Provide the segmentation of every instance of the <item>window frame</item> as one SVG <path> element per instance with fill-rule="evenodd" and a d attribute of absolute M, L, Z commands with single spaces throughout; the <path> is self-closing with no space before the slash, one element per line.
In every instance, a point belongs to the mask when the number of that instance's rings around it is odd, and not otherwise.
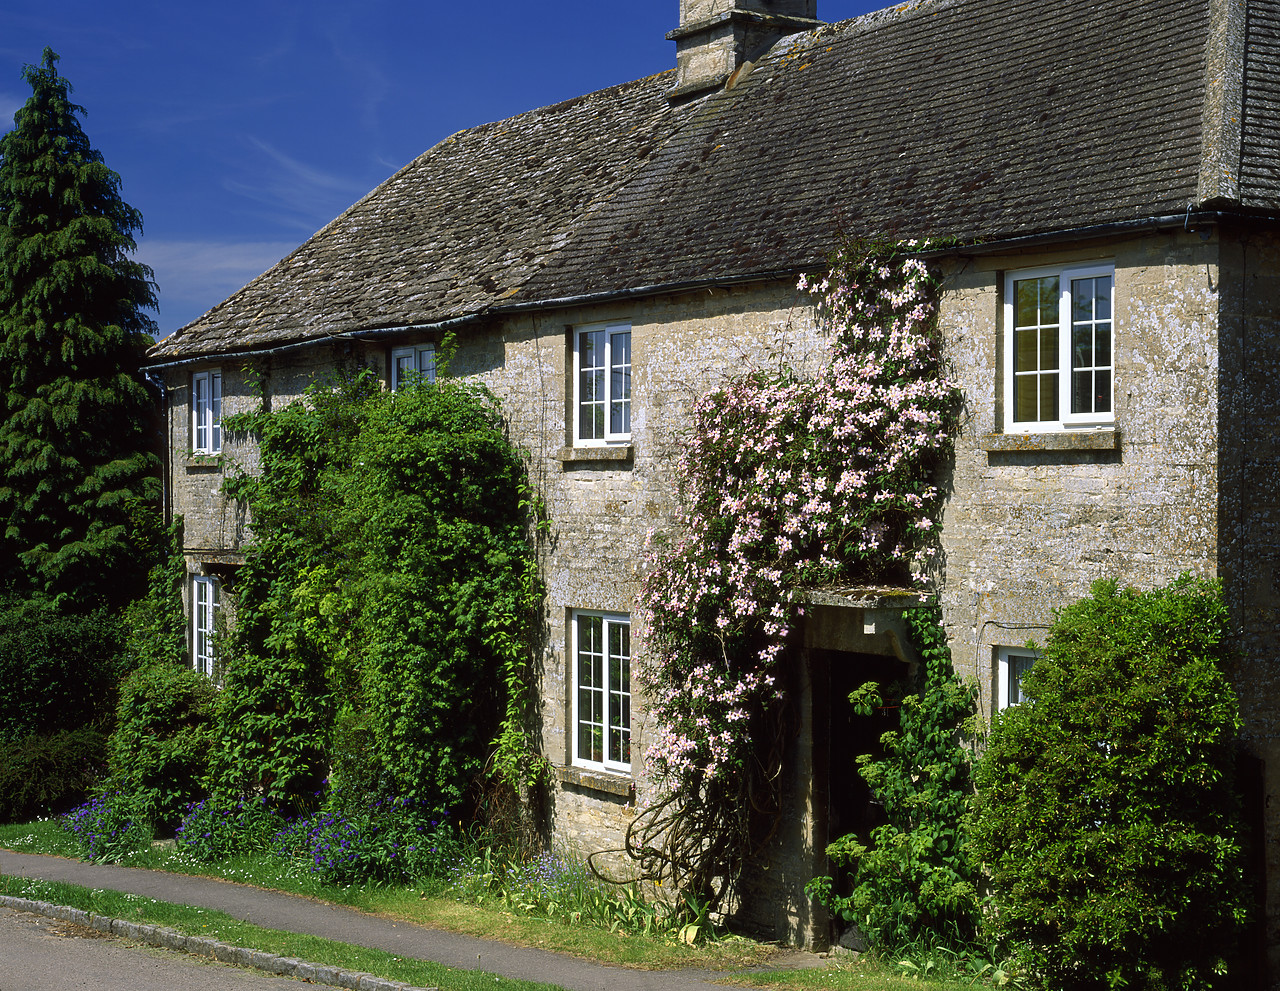
<path fill-rule="evenodd" d="M 413 366 L 413 373 L 433 384 L 436 380 L 436 352 L 434 343 L 392 348 L 390 355 L 390 387 L 393 392 L 399 390 L 403 384 L 400 379 L 399 358 L 409 358 Z M 424 359 L 429 355 L 429 366 L 424 370 Z"/>
<path fill-rule="evenodd" d="M 569 740 L 570 762 L 574 766 L 615 773 L 629 774 L 632 769 L 632 737 L 633 733 L 631 676 L 634 656 L 631 645 L 629 614 L 592 610 L 572 610 L 570 616 L 570 673 Z M 581 752 L 580 732 L 585 715 L 582 711 L 583 687 L 580 682 L 582 637 L 585 621 L 600 620 L 601 685 L 589 685 L 586 690 L 600 693 L 601 702 L 600 721 L 587 719 L 585 725 L 600 727 L 600 760 Z M 624 685 L 613 685 L 611 638 L 610 631 L 619 627 L 623 632 L 623 650 L 618 656 L 625 662 L 622 670 Z M 625 737 L 625 754 L 614 753 L 611 730 L 616 726 Z M 622 710 L 618 723 L 613 722 L 615 707 Z"/>
<path fill-rule="evenodd" d="M 996 647 L 995 686 L 996 710 L 1000 711 L 1022 703 L 1021 679 L 1040 657 L 1039 653 L 1026 647 Z M 1014 698 L 1012 677 L 1016 670 L 1014 663 L 1015 658 L 1019 661 L 1031 661 L 1023 670 L 1018 679 L 1017 698 Z"/>
<path fill-rule="evenodd" d="M 221 595 L 220 582 L 214 577 L 206 575 L 192 575 L 191 586 L 191 662 L 194 670 L 213 679 L 217 657 L 215 635 L 217 614 L 221 607 Z"/>
<path fill-rule="evenodd" d="M 1115 267 L 1113 261 L 1040 267 L 1006 272 L 1004 286 L 1003 420 L 1005 433 L 1041 433 L 1110 428 L 1115 423 L 1116 369 L 1116 290 Z M 1057 369 L 1058 399 L 1055 419 L 1016 421 L 1015 393 L 1016 283 L 1053 276 L 1059 277 Z M 1073 364 L 1072 357 L 1072 307 L 1071 288 L 1073 280 L 1109 277 L 1111 286 L 1110 334 L 1110 366 L 1087 366 L 1110 369 L 1110 410 L 1106 412 L 1073 413 L 1071 409 Z"/>
<path fill-rule="evenodd" d="M 573 370 L 572 436 L 575 447 L 600 447 L 627 444 L 631 441 L 632 373 L 633 363 L 632 328 L 630 322 L 609 322 L 572 327 Z M 600 369 L 603 394 L 603 399 L 587 399 L 583 394 L 583 341 L 587 334 L 604 333 L 603 365 L 589 367 L 586 371 L 596 368 Z M 583 410 L 587 404 L 602 406 L 601 437 L 584 437 Z M 616 339 L 626 337 L 625 362 L 615 363 Z M 624 429 L 615 429 L 612 415 L 615 404 L 622 407 Z M 614 370 L 622 370 L 624 384 L 619 391 L 624 395 L 615 396 Z"/>
<path fill-rule="evenodd" d="M 209 369 L 193 372 L 191 380 L 192 450 L 194 454 L 209 455 L 221 454 L 222 449 L 222 378 L 220 369 Z"/>

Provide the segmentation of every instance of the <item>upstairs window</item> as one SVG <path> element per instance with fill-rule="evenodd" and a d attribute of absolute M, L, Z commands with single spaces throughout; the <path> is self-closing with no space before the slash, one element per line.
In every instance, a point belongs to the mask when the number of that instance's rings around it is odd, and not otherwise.
<path fill-rule="evenodd" d="M 1005 327 L 1005 432 L 1033 432 L 1108 426 L 1113 423 L 1114 334 L 1113 311 L 1114 267 L 1106 265 L 1010 273 L 1006 278 Z"/>
<path fill-rule="evenodd" d="M 192 580 L 192 660 L 194 669 L 208 676 L 213 677 L 215 660 L 214 641 L 215 619 L 219 604 L 220 589 L 217 580 L 211 577 L 195 576 Z"/>
<path fill-rule="evenodd" d="M 435 350 L 432 344 L 411 347 L 397 348 L 391 352 L 391 389 L 395 391 L 415 380 L 432 383 L 436 382 Z"/>
<path fill-rule="evenodd" d="M 195 372 L 192 377 L 192 447 L 195 454 L 216 454 L 221 452 L 221 420 L 222 390 L 221 373 L 217 370 Z"/>
<path fill-rule="evenodd" d="M 1035 664 L 1037 658 L 1034 653 L 1024 648 L 1002 648 L 997 650 L 996 695 L 998 709 L 1002 710 L 1010 706 L 1021 704 L 1025 699 L 1022 689 L 1022 680 Z"/>
<path fill-rule="evenodd" d="M 631 764 L 631 709 L 630 676 L 631 658 L 629 617 L 625 615 L 579 611 L 572 616 L 572 642 L 574 699 L 572 722 L 574 764 L 607 770 L 629 771 Z"/>
<path fill-rule="evenodd" d="M 577 329 L 574 334 L 574 379 L 575 405 L 574 443 L 585 446 L 599 446 L 630 441 L 631 431 L 631 328 L 627 323 Z"/>

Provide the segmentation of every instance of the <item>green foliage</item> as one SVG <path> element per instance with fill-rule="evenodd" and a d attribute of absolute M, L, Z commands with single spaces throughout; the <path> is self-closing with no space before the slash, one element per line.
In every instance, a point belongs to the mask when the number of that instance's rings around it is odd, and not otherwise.
<path fill-rule="evenodd" d="M 238 626 L 229 643 L 226 690 L 220 700 L 215 777 L 220 791 L 229 795 L 262 793 L 289 809 L 305 809 L 324 775 L 328 754 L 335 753 L 346 802 L 397 796 L 439 809 L 459 808 L 504 726 L 503 771 L 522 767 L 518 737 L 528 713 L 531 620 L 541 596 L 529 541 L 529 502 L 522 460 L 505 435 L 495 399 L 482 387 L 446 381 L 382 393 L 364 372 L 278 411 L 234 419 L 230 428 L 257 432 L 263 462 L 260 476 L 231 480 L 228 489 L 251 504 L 256 539 L 238 589 Z"/>
<path fill-rule="evenodd" d="M 97 728 L 83 727 L 0 744 L 0 822 L 19 822 L 52 815 L 60 815 L 84 801 L 105 771 L 107 738 Z"/>
<path fill-rule="evenodd" d="M 128 855 L 148 845 L 153 835 L 145 814 L 140 813 L 130 798 L 117 792 L 93 799 L 71 811 L 61 819 L 63 827 L 74 839 L 79 857 L 96 862 L 118 862 Z"/>
<path fill-rule="evenodd" d="M 285 821 L 264 796 L 256 799 L 242 799 L 232 805 L 209 798 L 190 805 L 175 833 L 176 846 L 202 863 L 212 862 L 247 853 L 265 852 L 271 848 Z"/>
<path fill-rule="evenodd" d="M 138 367 L 155 325 L 141 310 L 157 305 L 150 270 L 130 258 L 142 218 L 120 198 L 120 179 L 89 144 L 76 116 L 84 111 L 69 101 L 69 84 L 56 71 L 57 56 L 46 47 L 41 64 L 23 69 L 33 94 L 15 116 L 13 129 L 0 136 L 0 588 L 48 593 L 70 608 L 121 605 L 138 594 L 147 565 L 136 543 L 136 516 L 159 495 L 158 460 L 151 451 L 153 404 Z"/>
<path fill-rule="evenodd" d="M 189 668 L 159 661 L 133 673 L 121 684 L 116 728 L 111 738 L 109 762 L 112 786 L 127 803 L 131 814 L 167 833 L 177 824 L 187 806 L 203 795 L 211 737 L 210 726 L 215 690 L 209 679 Z"/>
<path fill-rule="evenodd" d="M 912 610 L 905 615 L 922 660 L 917 693 L 901 699 L 900 729 L 883 735 L 884 758 L 859 757 L 860 772 L 883 807 L 888 822 L 872 830 L 869 846 L 853 835 L 844 836 L 826 849 L 833 863 L 853 873 L 852 892 L 846 895 L 834 890 L 831 877 L 815 878 L 806 889 L 838 916 L 857 924 L 876 950 L 886 954 L 901 954 L 906 948 L 924 942 L 956 951 L 973 944 L 979 919 L 978 872 L 963 825 L 970 795 L 969 752 L 961 743 L 961 731 L 976 712 L 976 689 L 961 684 L 954 672 L 937 606 Z M 869 683 L 852 693 L 849 701 L 864 715 L 881 704 L 882 687 Z"/>
<path fill-rule="evenodd" d="M 1228 655 L 1228 618 L 1218 582 L 1184 576 L 1170 586 L 1143 593 L 1104 580 L 1094 584 L 1091 596 L 1059 612 L 1040 659 L 1023 680 L 1024 703 L 1000 714 L 976 773 L 979 801 L 974 822 L 974 844 L 989 873 L 996 906 L 989 923 L 1047 985 L 1058 988 L 1208 988 L 1230 957 L 1246 915 L 1240 836 L 1240 802 L 1234 778 L 1234 747 L 1240 719 L 1235 695 L 1222 670 Z"/>
<path fill-rule="evenodd" d="M 182 592 L 186 571 L 182 548 L 182 518 L 178 517 L 167 531 L 156 535 L 153 541 L 157 548 L 148 558 L 158 561 L 149 571 L 144 595 L 126 606 L 123 613 L 124 625 L 127 631 L 125 649 L 132 666 L 141 667 L 158 662 L 185 663 L 187 655 L 186 634 L 186 619 L 183 611 Z"/>
<path fill-rule="evenodd" d="M 96 722 L 109 722 L 115 703 L 115 685 L 128 666 L 122 650 L 124 636 L 120 621 L 104 610 L 67 616 L 48 598 L 35 598 L 25 601 L 0 601 L 0 741 L 15 742 L 34 735 L 46 735 Z"/>
<path fill-rule="evenodd" d="M 343 885 L 371 881 L 403 882 L 444 877 L 447 865 L 457 859 L 465 838 L 456 825 L 421 803 L 407 798 L 385 798 L 348 811 L 326 810 L 291 821 L 275 837 L 274 852 L 287 859 L 302 859 L 317 878 L 327 884 Z"/>

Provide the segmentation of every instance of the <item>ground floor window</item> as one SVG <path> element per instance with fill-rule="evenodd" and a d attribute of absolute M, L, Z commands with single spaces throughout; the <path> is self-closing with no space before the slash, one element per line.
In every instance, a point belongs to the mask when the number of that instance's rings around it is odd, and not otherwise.
<path fill-rule="evenodd" d="M 214 674 L 215 649 L 214 638 L 215 619 L 219 603 L 219 585 L 215 578 L 195 575 L 192 579 L 192 655 L 194 668 L 210 677 Z"/>
<path fill-rule="evenodd" d="M 573 614 L 572 624 L 573 691 L 573 760 L 574 764 L 626 772 L 631 766 L 630 624 L 628 615 L 578 611 Z"/>
<path fill-rule="evenodd" d="M 1022 679 L 1030 670 L 1037 659 L 1035 653 L 1025 648 L 1012 648 L 1002 647 L 997 649 L 996 694 L 998 708 L 1003 709 L 1023 702 Z"/>

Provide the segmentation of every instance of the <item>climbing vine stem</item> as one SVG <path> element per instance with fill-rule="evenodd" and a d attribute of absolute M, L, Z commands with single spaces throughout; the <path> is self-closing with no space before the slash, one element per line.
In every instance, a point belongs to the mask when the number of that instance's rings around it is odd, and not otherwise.
<path fill-rule="evenodd" d="M 643 874 L 718 904 L 749 854 L 767 838 L 778 813 L 783 747 L 788 725 L 787 680 L 806 589 L 874 584 L 926 589 L 934 555 L 941 499 L 936 472 L 949 453 L 960 391 L 944 372 L 937 325 L 938 280 L 918 255 L 924 244 L 850 243 L 836 254 L 826 276 L 816 281 L 801 275 L 798 289 L 811 295 L 827 349 L 820 372 L 808 378 L 789 365 L 747 372 L 696 402 L 690 436 L 677 469 L 686 511 L 679 536 L 649 534 L 650 571 L 639 598 L 647 645 L 641 674 L 655 728 L 647 748 L 646 771 L 653 788 L 648 808 L 635 819 L 626 841 Z"/>

